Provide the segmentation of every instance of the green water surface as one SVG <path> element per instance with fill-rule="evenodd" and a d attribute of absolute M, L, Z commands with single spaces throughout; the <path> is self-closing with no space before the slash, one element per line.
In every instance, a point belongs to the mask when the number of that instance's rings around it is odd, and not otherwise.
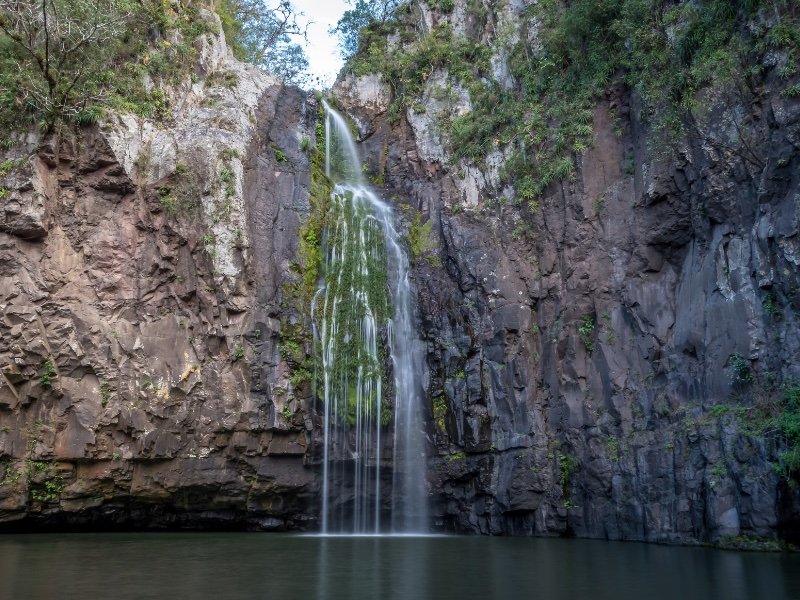
<path fill-rule="evenodd" d="M 255 533 L 135 534 L 37 534 L 0 536 L 0 598 L 12 600 L 58 599 L 63 600 L 143 599 L 186 600 L 374 599 L 447 600 L 495 599 L 688 600 L 697 599 L 800 600 L 800 556 L 582 540 L 467 537 L 393 538 L 389 537 L 327 538 Z"/>

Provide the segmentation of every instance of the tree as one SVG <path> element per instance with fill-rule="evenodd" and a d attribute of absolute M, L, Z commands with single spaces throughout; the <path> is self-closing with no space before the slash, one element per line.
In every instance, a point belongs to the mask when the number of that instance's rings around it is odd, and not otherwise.
<path fill-rule="evenodd" d="M 76 116 L 103 97 L 108 83 L 108 74 L 102 66 L 125 29 L 131 12 L 122 0 L 0 0 L 0 48 L 3 69 L 0 73 L 0 98 L 41 117 L 41 128 L 48 131 L 61 116 Z"/>
<path fill-rule="evenodd" d="M 348 0 L 348 4 L 353 4 L 353 8 L 346 11 L 338 22 L 336 27 L 331 29 L 330 32 L 339 36 L 340 40 L 339 45 L 342 55 L 346 59 L 354 55 L 359 50 L 359 42 L 362 31 L 366 28 L 376 23 L 383 24 L 391 18 L 398 7 L 403 4 L 403 0 L 354 0 Z"/>
<path fill-rule="evenodd" d="M 307 58 L 301 45 L 293 41 L 299 38 L 306 40 L 306 28 L 300 24 L 299 19 L 303 14 L 296 11 L 289 0 L 279 0 L 274 7 L 261 0 L 217 0 L 217 10 L 220 15 L 227 40 L 237 58 L 262 66 L 268 71 L 275 73 L 288 81 L 297 81 L 308 66 Z"/>

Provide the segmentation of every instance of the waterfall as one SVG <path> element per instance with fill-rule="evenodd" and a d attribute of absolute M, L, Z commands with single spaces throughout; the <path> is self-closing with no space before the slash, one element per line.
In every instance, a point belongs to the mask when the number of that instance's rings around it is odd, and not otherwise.
<path fill-rule="evenodd" d="M 413 350 L 417 339 L 412 315 L 408 257 L 395 225 L 393 211 L 364 181 L 355 143 L 344 118 L 325 103 L 326 117 L 325 168 L 334 185 L 323 238 L 323 276 L 312 306 L 317 367 L 318 392 L 324 411 L 321 533 L 420 533 L 428 530 L 425 476 L 425 441 L 421 411 L 421 365 Z M 388 519 L 383 507 L 391 507 Z"/>

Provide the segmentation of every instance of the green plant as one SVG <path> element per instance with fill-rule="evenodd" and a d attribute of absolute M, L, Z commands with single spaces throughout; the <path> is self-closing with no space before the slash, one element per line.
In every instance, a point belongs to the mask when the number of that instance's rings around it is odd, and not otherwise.
<path fill-rule="evenodd" d="M 587 351 L 591 354 L 594 348 L 594 343 L 595 321 L 592 315 L 587 314 L 582 317 L 578 328 L 578 332 L 583 343 Z"/>
<path fill-rule="evenodd" d="M 423 224 L 421 222 L 421 214 L 417 212 L 409 222 L 408 233 L 408 238 L 410 253 L 413 260 L 419 260 L 420 258 L 429 256 L 435 247 L 435 243 L 432 233 L 432 219 Z"/>
<path fill-rule="evenodd" d="M 48 358 L 43 362 L 39 380 L 41 386 L 46 389 L 51 387 L 53 382 L 53 377 L 57 374 L 53 363 L 51 359 Z"/>
<path fill-rule="evenodd" d="M 99 388 L 101 397 L 101 406 L 104 407 L 108 404 L 111 394 L 111 390 L 109 382 L 105 380 L 101 380 Z"/>
<path fill-rule="evenodd" d="M 570 486 L 571 478 L 578 468 L 578 464 L 576 458 L 568 454 L 559 454 L 559 480 L 566 509 L 570 498 Z"/>
<path fill-rule="evenodd" d="M 13 488 L 17 485 L 23 474 L 21 470 L 14 467 L 10 463 L 4 465 L 2 478 L 0 478 L 0 487 L 7 486 Z"/>
<path fill-rule="evenodd" d="M 301 21 L 302 13 L 297 13 L 290 0 L 281 0 L 271 4 L 256 0 L 214 0 L 214 7 L 220 19 L 226 40 L 236 58 L 263 66 L 267 71 L 278 74 L 283 80 L 295 83 L 303 82 L 303 73 L 308 65 L 303 47 L 296 40 L 305 36 L 306 30 Z"/>
<path fill-rule="evenodd" d="M 274 149 L 274 153 L 276 160 L 280 163 L 287 162 L 288 158 L 287 156 L 282 150 L 278 149 Z"/>
<path fill-rule="evenodd" d="M 784 393 L 782 410 L 777 416 L 770 420 L 770 426 L 780 432 L 786 449 L 780 454 L 779 471 L 788 479 L 800 472 L 800 386 L 794 381 L 784 387 Z"/>
<path fill-rule="evenodd" d="M 714 478 L 718 480 L 725 478 L 728 474 L 728 469 L 724 462 L 716 462 L 711 469 L 711 473 Z"/>
<path fill-rule="evenodd" d="M 737 353 L 730 355 L 728 362 L 728 373 L 732 382 L 737 383 L 749 383 L 752 381 L 751 366 L 750 360 Z"/>
<path fill-rule="evenodd" d="M 433 398 L 433 413 L 434 421 L 440 434 L 447 435 L 446 420 L 448 412 L 447 403 L 444 395 L 441 394 Z"/>
<path fill-rule="evenodd" d="M 226 148 L 219 154 L 222 160 L 227 163 L 235 159 L 241 159 L 241 155 L 236 149 L 230 148 Z"/>
<path fill-rule="evenodd" d="M 797 13 L 783 0 L 774 5 L 769 26 L 764 23 L 762 0 L 704 0 L 665 3 L 658 0 L 541 0 L 528 6 L 519 17 L 520 41 L 515 43 L 499 34 L 493 43 L 505 49 L 513 84 L 500 86 L 489 77 L 489 53 L 442 22 L 420 38 L 416 30 L 416 14 L 402 7 L 376 20 L 366 9 L 374 3 L 365 2 L 339 25 L 347 32 L 347 54 L 353 55 L 346 67 L 356 74 L 380 73 L 394 92 L 389 118 L 399 118 L 407 107 L 421 111 L 426 80 L 436 69 L 446 69 L 450 77 L 447 85 L 458 82 L 469 92 L 471 111 L 465 114 L 444 111 L 439 123 L 455 159 L 480 164 L 499 147 L 509 156 L 501 177 L 516 188 L 519 199 L 534 207 L 550 185 L 575 175 L 575 158 L 585 152 L 593 143 L 595 103 L 612 85 L 623 83 L 635 90 L 642 103 L 641 116 L 661 137 L 659 152 L 668 151 L 684 132 L 684 123 L 709 110 L 709 87 L 732 84 L 741 88 L 752 86 L 752 69 L 742 69 L 742 65 L 758 64 L 765 52 L 779 50 L 787 57 L 778 74 L 787 82 L 782 94 L 789 97 L 800 95 L 800 86 L 792 77 L 797 74 L 800 43 Z M 480 2 L 468 2 L 467 12 L 479 23 L 486 22 L 486 7 Z M 451 0 L 428 0 L 429 5 L 448 12 Z M 624 172 L 634 175 L 635 160 L 631 155 Z M 398 44 L 387 44 L 390 35 L 400 40 Z"/>
<path fill-rule="evenodd" d="M 243 358 L 245 354 L 244 346 L 241 340 L 237 340 L 234 345 L 232 354 L 234 361 L 238 360 Z"/>
<path fill-rule="evenodd" d="M 601 195 L 595 199 L 593 206 L 595 215 L 599 215 L 603 212 L 605 205 L 605 198 Z"/>
<path fill-rule="evenodd" d="M 237 86 L 239 82 L 239 77 L 237 73 L 229 70 L 222 71 L 214 71 L 207 76 L 206 81 L 206 85 L 210 87 L 219 86 L 227 88 L 233 88 Z"/>
<path fill-rule="evenodd" d="M 291 407 L 291 401 L 286 401 L 281 412 L 282 417 L 286 420 L 289 421 L 293 418 L 294 412 Z"/>
<path fill-rule="evenodd" d="M 771 317 L 778 317 L 780 314 L 780 309 L 777 303 L 776 295 L 772 292 L 767 292 L 764 296 L 762 303 L 763 308 L 766 313 Z"/>
<path fill-rule="evenodd" d="M 445 457 L 445 460 L 449 462 L 461 461 L 466 459 L 466 455 L 464 451 L 459 450 L 451 453 Z"/>
<path fill-rule="evenodd" d="M 311 148 L 311 141 L 307 136 L 303 136 L 300 141 L 300 150 L 303 152 L 308 152 Z"/>
<path fill-rule="evenodd" d="M 35 440 L 30 440 L 34 443 L 29 445 L 29 455 L 26 461 L 26 477 L 31 498 L 35 501 L 43 503 L 51 503 L 59 500 L 64 489 L 65 483 L 62 474 L 56 470 L 55 466 L 52 462 L 39 460 L 34 460 L 31 455 L 32 450 L 35 444 Z"/>
<path fill-rule="evenodd" d="M 608 452 L 609 457 L 612 461 L 617 462 L 620 457 L 620 442 L 616 437 L 612 436 L 606 441 L 606 448 Z"/>
<path fill-rule="evenodd" d="M 159 201 L 161 206 L 168 215 L 173 216 L 177 214 L 178 205 L 177 200 L 175 196 L 171 194 L 165 195 L 160 195 Z"/>

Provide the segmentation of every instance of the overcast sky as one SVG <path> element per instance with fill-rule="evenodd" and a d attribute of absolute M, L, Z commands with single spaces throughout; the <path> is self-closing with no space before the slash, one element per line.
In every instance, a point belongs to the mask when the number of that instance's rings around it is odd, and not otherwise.
<path fill-rule="evenodd" d="M 312 77 L 319 77 L 322 81 L 322 86 L 312 81 L 312 87 L 326 87 L 331 85 L 342 66 L 342 61 L 337 44 L 337 38 L 327 33 L 330 27 L 335 26 L 348 5 L 345 0 L 292 0 L 297 10 L 305 13 L 305 19 L 313 21 L 308 30 L 308 44 L 306 48 Z"/>

